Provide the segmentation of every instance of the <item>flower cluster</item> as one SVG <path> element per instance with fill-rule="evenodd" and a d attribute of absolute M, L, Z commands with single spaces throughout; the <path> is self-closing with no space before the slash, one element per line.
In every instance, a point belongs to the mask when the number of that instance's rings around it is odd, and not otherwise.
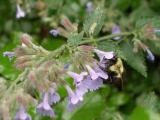
<path fill-rule="evenodd" d="M 0 98 L 2 98 L 2 103 L 0 100 L 0 120 L 2 115 L 3 119 L 11 120 L 9 112 L 13 109 L 15 111 L 14 120 L 33 120 L 29 114 L 27 109 L 30 104 L 34 100 L 35 110 L 39 115 L 51 117 L 55 117 L 56 113 L 54 105 L 61 101 L 61 96 L 58 92 L 59 87 L 64 87 L 67 93 L 67 110 L 71 111 L 75 108 L 81 105 L 84 100 L 85 95 L 89 92 L 95 91 L 99 89 L 106 83 L 110 83 L 117 82 L 116 85 L 124 81 L 120 82 L 117 80 L 121 80 L 123 71 L 123 65 L 121 59 L 117 58 L 114 52 L 112 52 L 119 48 L 120 42 L 122 42 L 123 38 L 128 36 L 133 41 L 134 45 L 134 51 L 138 51 L 139 48 L 144 50 L 143 51 L 147 54 L 147 58 L 151 61 L 155 61 L 155 57 L 147 45 L 144 44 L 140 38 L 141 38 L 137 31 L 129 32 L 122 32 L 120 26 L 111 24 L 112 25 L 111 35 L 95 38 L 93 36 L 98 34 L 103 26 L 105 19 L 103 18 L 104 12 L 100 10 L 100 8 L 97 9 L 96 14 L 91 15 L 94 11 L 95 6 L 93 1 L 89 1 L 86 5 L 86 10 L 89 15 L 86 20 L 81 31 L 78 30 L 78 24 L 73 23 L 66 17 L 62 16 L 61 26 L 50 30 L 50 34 L 55 37 L 59 35 L 63 37 L 67 38 L 67 43 L 63 45 L 57 49 L 53 51 L 49 51 L 40 46 L 36 45 L 32 40 L 30 36 L 24 33 L 21 38 L 21 45 L 19 46 L 12 52 L 7 51 L 3 53 L 3 56 L 8 57 L 11 61 L 15 56 L 15 64 L 16 68 L 23 70 L 16 80 L 15 79 L 9 88 L 5 83 L 1 83 L 0 90 L 3 91 L 7 90 L 5 95 L 0 94 Z M 114 40 L 111 42 L 116 43 L 115 48 L 108 52 L 100 50 L 88 44 L 102 41 L 104 40 Z M 151 25 L 147 25 L 142 32 L 144 34 L 144 38 L 156 40 L 157 38 L 155 34 L 160 32 L 160 29 L 155 28 Z M 28 11 L 23 11 L 23 6 L 22 8 L 21 3 L 17 3 L 16 10 L 16 18 L 19 19 L 25 17 Z M 40 1 L 36 4 L 39 9 L 45 8 L 45 4 Z M 124 60 L 128 57 L 122 54 L 121 56 Z M 73 85 L 69 84 L 68 80 L 73 80 Z M 47 18 L 43 21 L 52 21 Z M 66 80 L 66 76 L 72 78 Z M 13 94 L 10 96 L 7 94 L 12 92 Z M 14 108 L 11 105 L 15 104 Z M 19 98 L 16 101 L 15 98 Z M 11 96 L 13 99 L 10 100 Z M 121 53 L 121 51 L 117 53 Z M 65 60 L 61 60 L 65 58 Z"/>
<path fill-rule="evenodd" d="M 97 55 L 99 58 L 100 62 L 98 63 L 94 63 L 93 62 L 92 67 L 88 64 L 85 65 L 86 71 L 81 72 L 80 74 L 73 72 L 69 71 L 68 74 L 68 75 L 74 79 L 75 90 L 74 91 L 68 86 L 66 86 L 66 87 L 68 94 L 68 110 L 70 111 L 77 106 L 83 101 L 83 96 L 89 91 L 94 91 L 98 89 L 103 85 L 103 81 L 108 79 L 108 73 L 102 68 L 101 67 L 104 62 L 104 61 L 112 59 L 114 57 L 114 53 L 112 52 L 107 52 L 101 51 L 97 49 L 94 49 L 94 51 Z"/>
<path fill-rule="evenodd" d="M 65 87 L 68 94 L 67 101 L 68 99 L 68 103 L 67 107 L 68 111 L 71 111 L 82 103 L 85 94 L 90 91 L 94 91 L 102 87 L 104 80 L 107 80 L 109 78 L 108 74 L 106 70 L 107 68 L 106 61 L 111 60 L 115 56 L 114 52 L 105 52 L 94 48 L 90 46 L 85 46 L 83 45 L 78 47 L 79 50 L 84 48 L 85 52 L 79 51 L 81 52 L 77 54 L 78 51 L 74 51 L 76 52 L 72 54 L 75 54 L 79 56 L 79 60 L 81 60 L 81 62 L 77 64 L 82 64 L 82 67 L 78 67 L 79 65 L 74 66 L 79 69 L 80 73 L 72 72 L 76 70 L 70 70 L 68 64 L 63 64 L 59 61 L 54 58 L 50 58 L 54 54 L 32 43 L 31 38 L 27 34 L 23 34 L 21 38 L 22 45 L 15 49 L 14 53 L 8 52 L 3 55 L 11 57 L 16 56 L 16 67 L 20 69 L 27 69 L 30 71 L 25 73 L 26 78 L 27 76 L 26 82 L 28 90 L 36 89 L 39 94 L 39 98 L 33 98 L 36 100 L 40 98 L 40 102 L 36 103 L 36 112 L 44 116 L 54 117 L 55 113 L 52 106 L 60 101 L 60 95 L 57 91 L 58 87 L 61 86 Z M 14 118 L 16 120 L 22 119 L 26 120 L 30 120 L 32 119 L 28 113 L 26 109 L 28 104 L 21 104 L 24 102 L 19 102 L 20 104 L 19 108 Z M 74 87 L 72 88 L 62 76 L 67 75 L 74 79 L 73 83 Z M 93 57 L 93 52 L 99 59 L 99 61 L 95 59 L 97 57 Z M 86 62 L 82 63 L 82 61 L 86 56 Z M 92 55 L 88 54 L 92 53 Z M 67 66 L 67 70 L 66 67 L 64 67 Z"/>

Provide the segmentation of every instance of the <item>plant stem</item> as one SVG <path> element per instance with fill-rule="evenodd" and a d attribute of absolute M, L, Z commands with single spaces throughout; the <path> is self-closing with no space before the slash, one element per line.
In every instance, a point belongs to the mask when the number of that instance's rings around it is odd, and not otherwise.
<path fill-rule="evenodd" d="M 99 42 L 109 39 L 116 37 L 123 36 L 129 36 L 134 34 L 131 32 L 124 32 L 122 33 L 117 34 L 113 34 L 106 36 L 105 36 L 95 39 L 91 39 L 85 40 L 79 43 L 79 45 L 90 43 L 94 42 L 96 42 L 94 41 Z"/>
<path fill-rule="evenodd" d="M 132 32 L 122 32 L 124 33 L 114 34 L 113 34 L 106 36 L 101 37 L 96 39 L 86 38 L 85 39 L 85 40 L 77 44 L 80 45 L 91 43 L 95 43 L 100 42 L 105 40 L 115 38 L 113 37 L 127 36 L 134 35 L 134 33 Z M 66 44 L 62 45 L 60 48 L 56 49 L 54 52 L 50 52 L 52 53 L 50 54 L 48 59 L 54 58 L 60 56 L 62 54 L 63 54 L 64 51 L 68 49 L 69 46 Z"/>

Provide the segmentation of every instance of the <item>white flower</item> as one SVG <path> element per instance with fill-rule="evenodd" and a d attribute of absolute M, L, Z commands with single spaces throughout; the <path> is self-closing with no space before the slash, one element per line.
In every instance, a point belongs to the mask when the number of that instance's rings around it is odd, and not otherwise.
<path fill-rule="evenodd" d="M 16 17 L 18 19 L 22 17 L 25 17 L 26 13 L 25 15 L 25 12 L 21 9 L 19 4 L 17 4 L 17 8 Z"/>

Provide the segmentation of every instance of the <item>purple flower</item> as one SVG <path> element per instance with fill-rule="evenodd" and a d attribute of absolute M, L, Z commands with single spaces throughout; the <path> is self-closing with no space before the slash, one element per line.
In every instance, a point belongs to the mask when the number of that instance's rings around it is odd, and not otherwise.
<path fill-rule="evenodd" d="M 94 51 L 98 56 L 101 62 L 103 59 L 112 59 L 114 56 L 114 52 L 107 52 L 101 51 L 97 49 L 94 49 Z"/>
<path fill-rule="evenodd" d="M 84 76 L 88 75 L 87 74 L 87 72 L 82 72 L 79 74 L 72 72 L 68 72 L 68 73 L 74 80 L 74 84 L 77 85 L 83 80 Z"/>
<path fill-rule="evenodd" d="M 52 31 L 51 29 L 49 33 L 55 37 L 59 34 L 59 33 L 58 29 L 52 29 Z"/>
<path fill-rule="evenodd" d="M 151 51 L 147 48 L 145 50 L 147 53 L 147 59 L 151 61 L 154 61 L 155 59 L 155 57 Z"/>
<path fill-rule="evenodd" d="M 32 120 L 30 115 L 26 113 L 26 111 L 23 105 L 21 105 L 18 112 L 16 114 L 14 118 L 14 120 Z"/>
<path fill-rule="evenodd" d="M 5 51 L 7 52 L 3 52 L 3 56 L 5 56 L 9 57 L 10 61 L 15 55 L 15 53 L 13 52 Z"/>
<path fill-rule="evenodd" d="M 84 80 L 82 81 L 77 85 L 76 84 L 75 94 L 81 98 L 83 101 L 83 98 L 84 94 L 88 92 L 88 90 L 87 85 L 86 85 Z"/>
<path fill-rule="evenodd" d="M 89 65 L 86 65 L 87 70 L 88 69 L 90 76 L 92 80 L 95 80 L 99 78 L 108 79 L 108 74 L 102 70 L 96 65 L 95 66 L 93 70 Z"/>
<path fill-rule="evenodd" d="M 17 4 L 17 8 L 16 17 L 18 19 L 24 17 L 25 17 L 26 13 L 25 15 L 25 12 L 21 9 L 19 4 Z"/>
<path fill-rule="evenodd" d="M 86 65 L 86 66 L 88 70 L 90 75 L 88 75 L 84 81 L 84 83 L 87 87 L 87 89 L 89 89 L 91 91 L 99 89 L 103 84 L 103 79 L 108 79 L 108 74 L 99 68 L 99 66 L 97 65 L 94 66 L 94 69 L 93 69 L 88 65 Z"/>
<path fill-rule="evenodd" d="M 67 107 L 68 111 L 72 111 L 75 107 L 78 107 L 83 100 L 83 96 L 76 91 L 77 92 L 73 92 L 71 88 L 68 86 L 66 86 L 66 89 L 68 93 L 68 103 Z"/>
<path fill-rule="evenodd" d="M 84 83 L 87 87 L 87 89 L 90 89 L 88 90 L 93 91 L 99 89 L 103 84 L 103 80 L 100 78 L 98 78 L 94 80 L 93 81 L 89 75 L 88 75 L 84 81 Z"/>
<path fill-rule="evenodd" d="M 45 93 L 43 99 L 43 100 L 37 107 L 36 111 L 44 116 L 48 116 L 53 117 L 55 116 L 55 113 L 54 112 L 49 104 L 49 94 L 47 93 Z"/>
<path fill-rule="evenodd" d="M 83 95 L 88 91 L 86 86 L 83 81 L 84 77 L 89 73 L 85 72 L 82 72 L 79 74 L 72 72 L 68 72 L 68 73 L 74 80 L 74 84 L 76 87 L 75 94 L 81 98 L 83 99 Z"/>
<path fill-rule="evenodd" d="M 117 34 L 121 32 L 120 28 L 118 27 L 120 26 L 114 25 L 112 28 L 112 34 Z M 114 37 L 113 40 L 120 40 L 120 37 Z"/>
<path fill-rule="evenodd" d="M 60 95 L 52 88 L 50 88 L 49 93 L 49 104 L 52 105 L 54 103 L 56 103 L 60 101 Z"/>
<path fill-rule="evenodd" d="M 64 70 L 67 70 L 69 68 L 69 64 L 65 64 L 64 66 Z"/>
<path fill-rule="evenodd" d="M 91 13 L 93 10 L 93 3 L 92 2 L 88 2 L 86 5 L 86 9 L 88 13 Z"/>
<path fill-rule="evenodd" d="M 74 105 L 78 103 L 78 102 L 83 100 L 84 99 L 80 96 L 79 96 L 73 91 L 72 90 L 69 86 L 66 86 L 66 89 L 68 93 L 68 100 Z"/>

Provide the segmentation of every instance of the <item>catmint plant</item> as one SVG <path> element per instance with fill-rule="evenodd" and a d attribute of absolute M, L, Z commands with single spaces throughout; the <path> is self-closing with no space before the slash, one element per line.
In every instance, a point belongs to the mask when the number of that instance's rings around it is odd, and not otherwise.
<path fill-rule="evenodd" d="M 143 54 L 147 54 L 147 59 L 151 61 L 155 61 L 155 53 L 151 52 L 152 48 L 147 44 L 147 41 L 153 42 L 158 40 L 156 34 L 160 30 L 156 27 L 151 26 L 146 23 L 139 29 L 131 30 L 122 26 L 127 32 L 121 31 L 120 26 L 116 25 L 114 20 L 112 20 L 113 16 L 109 16 L 110 12 L 106 14 L 102 4 L 95 9 L 92 1 L 85 3 L 87 16 L 84 23 L 71 17 L 67 17 L 58 10 L 56 10 L 61 17 L 60 23 L 54 24 L 56 29 L 52 29 L 46 33 L 50 33 L 53 37 L 62 36 L 58 39 L 65 39 L 64 43 L 56 49 L 52 50 L 48 50 L 41 46 L 43 42 L 39 44 L 29 34 L 23 33 L 22 34 L 19 41 L 20 43 L 12 52 L 10 51 L 3 52 L 3 56 L 14 60 L 15 67 L 21 72 L 15 80 L 11 80 L 9 84 L 0 84 L 6 86 L 0 90 L 6 91 L 5 94 L 0 94 L 0 115 L 0 119 L 8 120 L 12 119 L 17 120 L 31 120 L 33 119 L 28 109 L 30 105 L 34 102 L 35 114 L 42 116 L 47 116 L 54 119 L 56 117 L 57 113 L 55 105 L 59 104 L 63 101 L 67 101 L 66 105 L 66 109 L 70 112 L 81 106 L 90 92 L 91 94 L 97 90 L 104 88 L 106 84 L 115 84 L 117 88 L 123 84 L 123 74 L 124 70 L 123 61 L 124 61 L 133 68 L 146 78 L 147 74 L 145 65 L 143 63 L 144 59 L 142 58 Z M 50 9 L 43 12 L 38 16 L 43 16 L 42 22 L 47 21 L 46 27 L 52 19 L 49 19 L 48 11 L 54 12 Z M 17 4 L 17 9 L 16 18 L 18 19 L 26 16 L 26 13 L 21 9 L 20 4 Z M 108 32 L 103 32 L 101 29 L 107 25 Z M 16 111 L 13 118 L 10 113 L 12 111 Z M 66 95 L 60 91 L 61 87 L 66 93 Z M 96 99 L 105 99 L 98 96 Z M 18 100 L 16 100 L 16 96 L 20 96 Z M 121 102 L 115 104 L 124 105 Z M 37 17 L 31 15 L 32 19 Z M 115 109 L 118 109 L 114 106 L 111 106 Z M 72 7 L 76 6 L 76 2 Z M 112 5 L 108 10 L 112 9 Z M 107 19 L 104 17 L 108 15 Z M 46 8 L 43 5 L 42 8 Z M 81 20 L 81 17 L 77 18 Z M 155 38 L 151 40 L 150 38 Z M 142 54 L 142 56 L 138 56 Z M 113 93 L 117 90 L 113 91 Z"/>

